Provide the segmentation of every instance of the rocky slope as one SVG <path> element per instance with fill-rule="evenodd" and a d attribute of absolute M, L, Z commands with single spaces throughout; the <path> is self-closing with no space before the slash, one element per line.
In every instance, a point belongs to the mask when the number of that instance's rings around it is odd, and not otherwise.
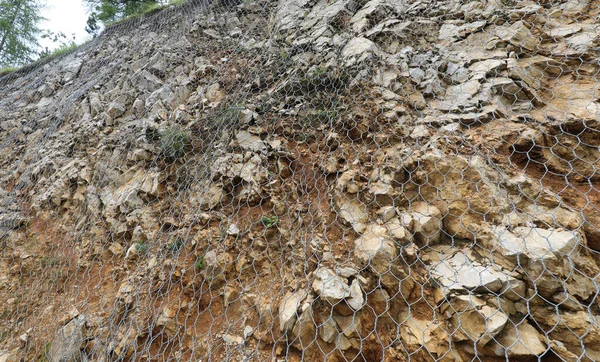
<path fill-rule="evenodd" d="M 209 7 L 193 2 L 119 25 L 73 53 L 0 79 L 0 361 L 313 361 L 498 361 L 505 360 L 600 361 L 599 293 L 600 207 L 597 169 L 600 165 L 598 58 L 600 1 L 590 0 L 548 1 L 381 0 L 261 1 Z"/>

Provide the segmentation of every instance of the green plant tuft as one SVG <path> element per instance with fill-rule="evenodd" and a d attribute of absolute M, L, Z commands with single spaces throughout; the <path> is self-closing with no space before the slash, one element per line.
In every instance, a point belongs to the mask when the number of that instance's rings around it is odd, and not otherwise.
<path fill-rule="evenodd" d="M 206 262 L 204 257 L 200 257 L 195 263 L 194 266 L 195 271 L 199 271 L 204 270 L 204 269 L 206 266 Z"/>
<path fill-rule="evenodd" d="M 278 225 L 279 223 L 279 218 L 276 216 L 267 216 L 269 217 L 264 216 L 262 218 L 261 216 L 260 222 L 267 228 L 273 227 Z"/>
<path fill-rule="evenodd" d="M 5 68 L 0 68 L 0 76 L 10 73 L 11 73 L 19 69 L 20 68 L 10 67 L 3 67 Z"/>
<path fill-rule="evenodd" d="M 150 246 L 149 244 L 138 241 L 134 244 L 135 246 L 136 251 L 141 254 L 144 254 L 149 250 Z"/>
<path fill-rule="evenodd" d="M 169 244 L 166 247 L 167 250 L 172 253 L 176 252 L 182 248 L 184 244 L 184 241 L 180 238 L 178 237 Z"/>
<path fill-rule="evenodd" d="M 165 157 L 172 160 L 177 159 L 183 156 L 188 148 L 191 144 L 190 134 L 185 130 L 178 126 L 172 126 L 161 132 L 160 136 L 161 154 Z"/>

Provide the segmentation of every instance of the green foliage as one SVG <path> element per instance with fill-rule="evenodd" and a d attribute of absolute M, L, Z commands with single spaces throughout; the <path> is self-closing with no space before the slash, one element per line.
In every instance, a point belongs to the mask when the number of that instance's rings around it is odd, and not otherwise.
<path fill-rule="evenodd" d="M 183 156 L 188 148 L 191 144 L 190 133 L 178 126 L 171 126 L 160 133 L 161 154 L 165 157 L 172 160 L 177 159 Z"/>
<path fill-rule="evenodd" d="M 49 342 L 44 345 L 43 350 L 41 356 L 38 360 L 38 362 L 47 362 L 51 347 L 51 342 Z"/>
<path fill-rule="evenodd" d="M 181 249 L 183 247 L 184 243 L 184 241 L 179 237 L 178 237 L 165 247 L 169 252 L 174 253 Z"/>
<path fill-rule="evenodd" d="M 267 228 L 273 227 L 278 225 L 279 223 L 279 219 L 278 217 L 273 215 L 274 216 L 265 216 L 261 217 L 260 222 Z"/>
<path fill-rule="evenodd" d="M 99 21 L 106 23 L 113 22 L 146 11 L 152 7 L 155 7 L 160 5 L 164 2 L 160 0 L 84 0 L 89 5 L 91 12 L 90 18 Z M 90 24 L 90 20 L 88 18 L 88 28 Z"/>
<path fill-rule="evenodd" d="M 12 67 L 2 67 L 4 68 L 0 68 L 0 76 L 13 72 L 19 69 L 20 68 Z"/>
<path fill-rule="evenodd" d="M 77 44 L 75 42 L 75 34 L 72 34 L 72 37 L 70 39 L 62 32 L 57 33 L 45 30 L 41 36 L 41 38 L 51 40 L 55 45 L 59 45 L 53 50 L 49 50 L 46 46 L 45 50 L 40 53 L 40 59 L 57 56 L 65 53 L 77 47 Z"/>
<path fill-rule="evenodd" d="M 226 105 L 220 113 L 219 112 L 218 118 L 221 123 L 234 124 L 238 122 L 241 111 L 245 109 L 245 102 L 241 101 L 235 103 Z"/>
<path fill-rule="evenodd" d="M 183 4 L 184 0 L 173 0 L 169 1 L 165 0 L 84 0 L 89 5 L 91 12 L 88 18 L 85 30 L 94 37 L 99 34 L 101 27 L 99 23 L 103 23 L 106 27 L 118 24 L 127 19 L 150 14 L 172 5 L 179 5 Z"/>
<path fill-rule="evenodd" d="M 206 266 L 206 262 L 204 257 L 202 256 L 195 262 L 194 267 L 195 271 L 199 271 L 204 270 L 204 269 Z"/>
<path fill-rule="evenodd" d="M 45 256 L 40 259 L 40 263 L 42 267 L 47 268 L 57 266 L 62 264 L 62 261 L 57 257 L 53 256 L 51 257 Z"/>
<path fill-rule="evenodd" d="M 139 241 L 134 244 L 135 246 L 136 251 L 140 254 L 143 254 L 147 253 L 150 247 L 150 245 L 149 244 Z"/>
<path fill-rule="evenodd" d="M 309 96 L 320 100 L 325 95 L 337 95 L 345 90 L 350 80 L 350 75 L 341 69 L 335 69 L 319 67 L 315 67 L 310 70 L 300 72 L 295 81 L 291 82 L 283 89 L 287 95 L 304 96 Z"/>
<path fill-rule="evenodd" d="M 0 67 L 8 67 L 21 65 L 33 61 L 37 53 L 38 44 L 37 37 L 40 32 L 39 23 L 44 19 L 41 15 L 41 11 L 45 6 L 38 0 L 0 0 Z"/>
<path fill-rule="evenodd" d="M 340 110 L 336 103 L 330 107 L 326 108 L 320 108 L 306 114 L 303 119 L 305 126 L 316 126 L 320 124 L 326 123 L 337 120 L 340 116 Z"/>

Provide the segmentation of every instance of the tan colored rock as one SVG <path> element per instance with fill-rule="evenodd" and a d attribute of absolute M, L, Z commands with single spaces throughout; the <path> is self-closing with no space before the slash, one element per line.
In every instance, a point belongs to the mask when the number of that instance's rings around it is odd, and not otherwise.
<path fill-rule="evenodd" d="M 358 233 L 362 233 L 365 229 L 368 222 L 368 215 L 366 206 L 361 203 L 357 199 L 343 196 L 334 197 L 334 201 L 337 208 L 339 214 L 343 221 L 352 226 L 354 230 Z"/>
<path fill-rule="evenodd" d="M 411 206 L 412 216 L 414 223 L 413 231 L 415 236 L 414 238 L 416 243 L 421 246 L 435 244 L 439 242 L 441 238 L 441 231 L 443 227 L 443 221 L 441 211 L 435 206 L 420 202 L 417 203 Z"/>
<path fill-rule="evenodd" d="M 292 293 L 288 292 L 283 298 L 281 302 L 279 307 L 279 311 L 280 331 L 284 332 L 291 331 L 294 326 L 298 316 L 300 307 L 308 295 L 306 291 L 302 290 L 297 291 Z"/>
<path fill-rule="evenodd" d="M 214 83 L 210 85 L 206 91 L 206 97 L 208 101 L 214 104 L 217 104 L 221 102 L 225 97 L 225 93 L 221 88 L 220 84 L 218 83 Z"/>
<path fill-rule="evenodd" d="M 542 338 L 535 328 L 525 321 L 521 321 L 516 325 L 509 321 L 500 334 L 492 342 L 493 346 L 490 347 L 495 355 L 500 357 L 517 358 L 540 356 L 547 350 L 547 346 L 542 342 Z"/>

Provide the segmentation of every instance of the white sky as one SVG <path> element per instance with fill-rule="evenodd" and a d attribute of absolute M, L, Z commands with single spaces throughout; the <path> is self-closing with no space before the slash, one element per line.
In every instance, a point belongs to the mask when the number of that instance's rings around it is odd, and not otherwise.
<path fill-rule="evenodd" d="M 88 39 L 88 35 L 85 31 L 86 22 L 88 17 L 87 10 L 87 6 L 83 4 L 83 0 L 45 0 L 47 7 L 42 14 L 47 20 L 40 24 L 40 29 L 47 29 L 57 33 L 62 31 L 70 39 L 73 33 L 76 35 L 76 43 L 80 44 Z M 48 39 L 40 39 L 40 44 L 43 48 L 47 47 L 51 50 L 58 46 Z"/>

